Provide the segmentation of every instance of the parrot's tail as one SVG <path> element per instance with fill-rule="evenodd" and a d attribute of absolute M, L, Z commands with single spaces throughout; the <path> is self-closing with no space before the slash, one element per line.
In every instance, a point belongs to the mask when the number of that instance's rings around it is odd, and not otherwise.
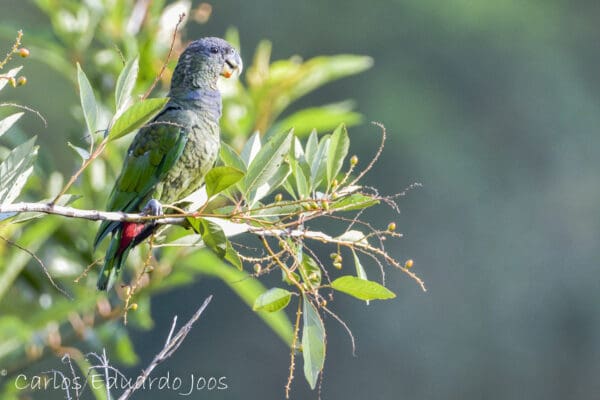
<path fill-rule="evenodd" d="M 106 254 L 104 265 L 98 277 L 97 286 L 98 290 L 109 290 L 114 284 L 121 268 L 129 251 L 119 251 L 120 231 L 117 235 L 113 236 Z"/>
<path fill-rule="evenodd" d="M 100 273 L 97 283 L 98 290 L 109 290 L 114 284 L 120 270 L 128 256 L 130 250 L 147 238 L 156 230 L 157 226 L 156 221 L 152 221 L 148 223 L 124 222 L 119 223 L 114 229 L 108 249 L 106 253 L 104 265 Z M 150 199 L 140 214 L 157 216 L 162 214 L 162 206 L 156 199 Z M 104 234 L 99 237 L 102 238 Z"/>

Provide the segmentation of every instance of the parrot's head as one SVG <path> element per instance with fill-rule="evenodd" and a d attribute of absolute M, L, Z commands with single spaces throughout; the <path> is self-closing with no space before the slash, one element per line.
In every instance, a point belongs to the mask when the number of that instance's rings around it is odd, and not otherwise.
<path fill-rule="evenodd" d="M 243 66 L 242 60 L 237 50 L 232 47 L 228 42 L 222 39 L 214 37 L 207 37 L 191 42 L 180 56 L 177 66 L 173 74 L 172 83 L 172 88 L 216 88 L 217 80 L 221 76 L 228 78 L 234 75 L 240 76 Z"/>

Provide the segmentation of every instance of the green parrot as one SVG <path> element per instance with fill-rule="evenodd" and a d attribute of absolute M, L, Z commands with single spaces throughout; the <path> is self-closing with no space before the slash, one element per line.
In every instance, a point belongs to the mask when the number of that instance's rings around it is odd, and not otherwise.
<path fill-rule="evenodd" d="M 160 204 L 175 203 L 200 188 L 206 174 L 213 166 L 217 158 L 220 145 L 219 128 L 222 106 L 221 96 L 217 86 L 218 76 L 231 77 L 234 73 L 241 74 L 242 61 L 237 51 L 227 42 L 221 38 L 208 37 L 191 42 L 181 55 L 172 77 L 168 103 L 154 119 L 137 133 L 128 150 L 122 170 L 116 181 L 108 200 L 107 209 L 111 211 L 138 212 L 148 215 L 158 215 L 162 213 Z M 97 284 L 98 290 L 108 290 L 113 284 L 131 249 L 151 234 L 155 227 L 151 224 L 125 222 L 103 221 L 94 240 L 94 249 L 107 235 L 112 234 Z"/>

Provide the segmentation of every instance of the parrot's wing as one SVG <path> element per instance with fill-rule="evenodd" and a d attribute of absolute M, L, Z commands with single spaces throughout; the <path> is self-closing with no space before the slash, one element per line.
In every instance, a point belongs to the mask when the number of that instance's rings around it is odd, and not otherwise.
<path fill-rule="evenodd" d="M 112 211 L 134 212 L 138 210 L 141 203 L 147 195 L 151 193 L 157 184 L 166 174 L 180 157 L 187 142 L 188 132 L 177 124 L 177 107 L 168 107 L 155 118 L 150 125 L 140 130 L 129 148 L 123 167 L 108 200 L 107 210 Z M 103 221 L 94 240 L 94 248 L 121 223 L 114 221 Z"/>

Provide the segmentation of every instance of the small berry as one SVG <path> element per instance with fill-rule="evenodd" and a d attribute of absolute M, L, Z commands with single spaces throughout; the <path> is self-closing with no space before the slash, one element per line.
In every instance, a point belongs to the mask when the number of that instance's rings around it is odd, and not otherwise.
<path fill-rule="evenodd" d="M 411 259 L 410 259 L 405 262 L 405 268 L 409 269 L 414 265 L 414 261 Z"/>
<path fill-rule="evenodd" d="M 30 51 L 26 48 L 21 48 L 17 50 L 19 54 L 22 58 L 26 58 L 30 55 Z"/>
<path fill-rule="evenodd" d="M 282 195 L 283 194 L 279 193 L 275 196 L 275 199 L 274 197 L 275 202 L 279 202 L 282 201 Z"/>
<path fill-rule="evenodd" d="M 333 260 L 337 258 L 338 254 L 339 253 L 331 253 L 330 256 L 331 259 Z"/>
<path fill-rule="evenodd" d="M 338 186 L 339 184 L 338 180 L 336 179 L 335 178 L 332 182 L 332 185 L 334 188 Z"/>
<path fill-rule="evenodd" d="M 13 87 L 16 87 L 16 81 L 14 77 L 11 77 L 7 80 L 9 80 L 9 84 Z"/>
<path fill-rule="evenodd" d="M 17 80 L 16 82 L 17 86 L 22 86 L 26 84 L 27 82 L 27 78 L 23 76 L 20 76 Z"/>
<path fill-rule="evenodd" d="M 328 302 L 327 301 L 326 299 L 323 299 L 321 303 L 321 306 L 326 307 Z"/>
<path fill-rule="evenodd" d="M 340 262 L 334 262 L 333 265 L 333 267 L 339 270 L 342 269 L 342 263 Z"/>
<path fill-rule="evenodd" d="M 350 160 L 350 164 L 353 166 L 357 165 L 358 161 L 358 157 L 355 155 L 353 155 Z"/>
<path fill-rule="evenodd" d="M 260 273 L 262 269 L 262 268 L 261 264 L 257 263 L 255 263 L 253 269 L 254 267 L 254 271 L 256 274 L 260 274 Z"/>
<path fill-rule="evenodd" d="M 138 307 L 138 304 L 136 303 L 132 303 L 129 308 L 133 311 L 136 311 Z"/>
<path fill-rule="evenodd" d="M 334 262 L 341 263 L 343 260 L 342 256 L 339 254 L 337 254 L 334 260 Z"/>
<path fill-rule="evenodd" d="M 392 222 L 388 224 L 388 228 L 387 226 L 388 231 L 392 232 L 396 230 L 396 224 L 393 222 Z"/>

